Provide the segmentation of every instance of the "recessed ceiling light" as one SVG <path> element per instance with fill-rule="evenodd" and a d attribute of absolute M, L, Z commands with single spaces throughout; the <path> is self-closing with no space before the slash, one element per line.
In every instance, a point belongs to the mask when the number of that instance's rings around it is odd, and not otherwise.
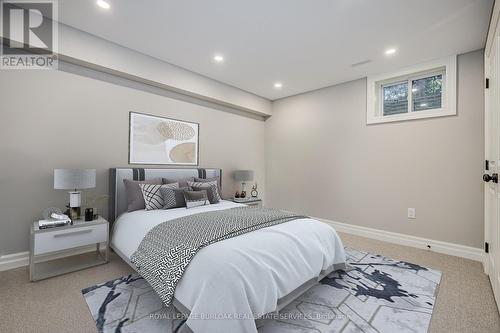
<path fill-rule="evenodd" d="M 224 61 L 224 57 L 222 55 L 218 54 L 216 55 L 215 55 L 213 59 L 214 59 L 215 62 L 220 63 Z"/>
<path fill-rule="evenodd" d="M 278 82 L 274 83 L 274 88 L 279 89 L 281 89 L 283 85 L 282 84 L 281 82 Z"/>
<path fill-rule="evenodd" d="M 392 55 L 396 53 L 398 51 L 394 48 L 389 48 L 391 49 L 387 49 L 385 52 L 386 55 Z"/>
<path fill-rule="evenodd" d="M 97 0 L 96 2 L 98 6 L 104 9 L 108 9 L 110 8 L 110 4 L 107 1 L 103 0 Z"/>

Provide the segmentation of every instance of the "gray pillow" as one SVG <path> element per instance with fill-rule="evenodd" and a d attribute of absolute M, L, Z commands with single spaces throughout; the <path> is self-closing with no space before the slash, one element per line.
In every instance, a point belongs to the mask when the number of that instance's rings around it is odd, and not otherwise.
<path fill-rule="evenodd" d="M 187 187 L 179 188 L 171 188 L 163 187 L 159 189 L 162 195 L 164 203 L 163 209 L 169 209 L 181 207 L 185 207 L 186 203 L 184 197 L 184 191 L 191 191 L 191 188 Z M 179 183 L 174 183 L 177 184 Z"/>
<path fill-rule="evenodd" d="M 186 206 L 188 209 L 190 208 L 207 205 L 211 205 L 208 199 L 207 192 L 206 190 L 202 190 L 200 191 L 184 191 L 184 197 L 186 202 Z"/>
<path fill-rule="evenodd" d="M 187 181 L 194 181 L 194 177 L 184 177 L 186 178 L 176 179 L 162 178 L 163 184 L 179 183 L 179 188 L 188 187 Z"/>
<path fill-rule="evenodd" d="M 219 187 L 220 181 L 220 177 L 206 178 L 198 178 L 194 177 L 194 181 L 197 182 L 205 183 L 210 182 L 216 182 L 218 194 L 220 198 L 221 201 L 222 199 L 222 194 L 220 186 Z"/>
<path fill-rule="evenodd" d="M 221 199 L 218 192 L 217 183 L 215 182 L 209 182 L 205 183 L 197 182 L 188 182 L 188 184 L 193 190 L 194 191 L 199 191 L 206 190 L 208 198 L 211 204 L 215 204 L 219 203 Z"/>
<path fill-rule="evenodd" d="M 160 178 L 155 178 L 150 180 L 138 181 L 131 180 L 125 179 L 123 180 L 125 188 L 125 191 L 127 199 L 127 211 L 130 212 L 145 209 L 145 203 L 141 189 L 139 184 L 152 184 L 159 185 L 163 184 L 162 179 Z"/>

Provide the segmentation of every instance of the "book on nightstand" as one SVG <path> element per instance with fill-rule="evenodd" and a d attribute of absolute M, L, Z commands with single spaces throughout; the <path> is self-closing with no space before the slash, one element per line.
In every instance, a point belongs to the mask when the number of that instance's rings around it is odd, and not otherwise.
<path fill-rule="evenodd" d="M 65 226 L 71 224 L 71 220 L 69 218 L 65 219 L 57 219 L 52 218 L 44 220 L 40 220 L 39 219 L 38 224 L 39 229 L 44 229 L 56 227 Z"/>

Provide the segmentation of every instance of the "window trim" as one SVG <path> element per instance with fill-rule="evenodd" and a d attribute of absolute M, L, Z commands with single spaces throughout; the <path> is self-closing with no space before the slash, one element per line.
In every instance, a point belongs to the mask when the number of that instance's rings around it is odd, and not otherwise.
<path fill-rule="evenodd" d="M 449 57 L 405 68 L 399 71 L 381 75 L 371 76 L 367 77 L 367 124 L 374 124 L 399 121 L 446 116 L 456 115 L 456 55 Z M 442 95 L 441 108 L 417 111 L 412 111 L 413 107 L 412 88 L 411 81 L 439 74 L 443 74 L 442 85 Z M 408 112 L 405 113 L 383 116 L 383 86 L 400 83 L 408 82 Z"/>

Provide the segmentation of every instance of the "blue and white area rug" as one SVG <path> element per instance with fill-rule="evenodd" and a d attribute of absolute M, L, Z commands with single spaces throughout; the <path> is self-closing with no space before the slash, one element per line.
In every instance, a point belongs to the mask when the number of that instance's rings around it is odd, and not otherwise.
<path fill-rule="evenodd" d="M 387 333 L 392 332 L 410 332 L 414 333 L 427 332 L 431 318 L 441 277 L 441 272 L 414 264 L 394 260 L 378 255 L 346 248 L 347 261 L 354 269 L 348 272 L 340 271 L 332 273 L 280 312 L 279 318 L 268 322 L 259 329 L 259 333 L 336 332 L 350 333 L 359 332 Z M 183 318 L 172 309 L 164 307 L 160 299 L 143 278 L 136 273 L 101 284 L 83 289 L 82 293 L 89 307 L 99 332 L 160 332 L 175 333 L 184 322 Z"/>

